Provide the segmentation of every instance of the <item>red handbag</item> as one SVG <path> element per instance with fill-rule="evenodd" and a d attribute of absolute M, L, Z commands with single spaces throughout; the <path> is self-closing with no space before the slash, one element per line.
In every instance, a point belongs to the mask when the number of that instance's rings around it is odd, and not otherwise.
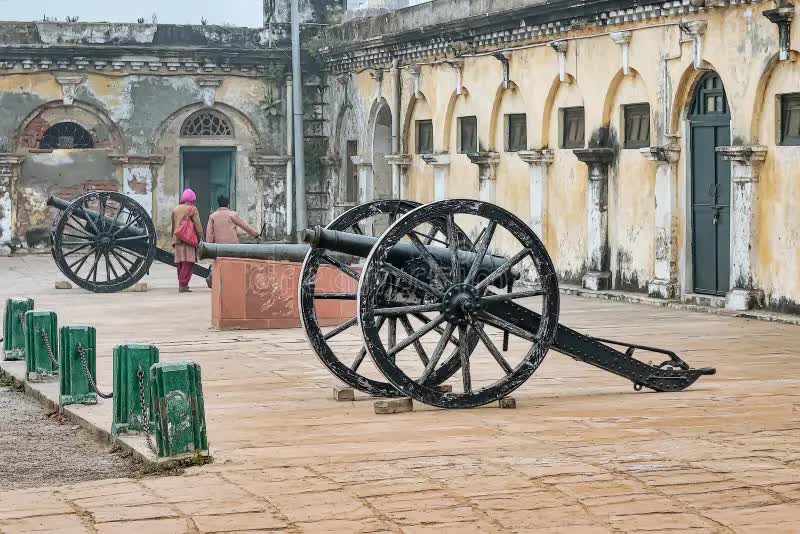
<path fill-rule="evenodd" d="M 187 215 L 181 222 L 175 232 L 175 236 L 182 242 L 191 246 L 198 246 L 198 237 L 192 218 L 194 214 L 194 208 L 192 208 Z"/>

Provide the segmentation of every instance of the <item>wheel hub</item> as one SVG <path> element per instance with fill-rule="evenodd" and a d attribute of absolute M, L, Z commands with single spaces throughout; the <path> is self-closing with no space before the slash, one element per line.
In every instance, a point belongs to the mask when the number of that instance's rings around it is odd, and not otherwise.
<path fill-rule="evenodd" d="M 104 249 L 108 249 L 111 245 L 113 240 L 112 239 L 109 235 L 101 235 L 99 239 L 99 245 Z"/>
<path fill-rule="evenodd" d="M 464 325 L 469 323 L 470 318 L 480 310 L 482 306 L 480 297 L 473 286 L 465 284 L 458 284 L 449 288 L 445 294 L 442 303 L 442 312 L 448 321 L 460 325 Z"/>

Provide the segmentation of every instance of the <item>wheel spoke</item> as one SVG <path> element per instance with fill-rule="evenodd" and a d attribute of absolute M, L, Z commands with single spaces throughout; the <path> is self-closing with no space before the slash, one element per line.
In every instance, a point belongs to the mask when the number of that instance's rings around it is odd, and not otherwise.
<path fill-rule="evenodd" d="M 366 347 L 362 346 L 355 359 L 353 363 L 350 367 L 353 372 L 357 372 L 357 371 L 364 359 L 366 354 Z"/>
<path fill-rule="evenodd" d="M 441 308 L 441 303 L 432 303 L 430 304 L 404 306 L 400 306 L 375 309 L 373 313 L 377 316 L 394 316 L 437 311 Z"/>
<path fill-rule="evenodd" d="M 315 293 L 313 296 L 314 299 L 323 300 L 356 300 L 356 295 L 348 293 Z"/>
<path fill-rule="evenodd" d="M 131 277 L 132 275 L 130 271 L 123 261 L 122 262 L 123 258 L 113 249 L 111 249 L 110 252 L 117 260 L 125 272 L 128 277 Z M 130 265 L 133 266 L 133 264 L 131 261 Z"/>
<path fill-rule="evenodd" d="M 389 357 L 401 351 L 419 339 L 441 323 L 445 321 L 445 316 L 442 313 L 433 320 L 392 348 L 388 351 Z"/>
<path fill-rule="evenodd" d="M 62 236 L 68 238 L 80 239 L 84 241 L 93 241 L 95 240 L 95 236 L 90 236 L 86 235 L 86 236 L 72 234 L 70 233 L 63 233 Z M 64 243 L 62 242 L 62 244 L 66 244 Z"/>
<path fill-rule="evenodd" d="M 416 340 L 414 343 L 414 347 L 419 357 L 423 364 L 427 366 L 429 359 L 420 341 Z M 411 324 L 409 319 L 405 316 L 401 316 L 399 320 L 405 331 L 408 336 L 413 336 L 415 332 Z"/>
<path fill-rule="evenodd" d="M 450 277 L 453 284 L 458 284 L 460 281 L 460 266 L 458 256 L 459 239 L 457 234 L 453 215 L 448 215 L 446 222 L 447 228 L 447 233 L 449 244 L 451 266 L 450 267 Z"/>
<path fill-rule="evenodd" d="M 429 318 L 421 313 L 414 313 L 410 314 L 424 324 L 431 322 Z M 434 330 L 437 334 L 444 335 L 444 329 L 438 326 Z M 456 338 L 451 336 L 450 342 L 454 344 L 455 346 L 459 346 L 459 342 Z"/>
<path fill-rule="evenodd" d="M 500 366 L 507 375 L 511 375 L 513 373 L 513 369 L 494 344 L 484 330 L 482 326 L 473 322 L 472 325 L 477 334 L 484 345 L 489 351 Z"/>
<path fill-rule="evenodd" d="M 93 247 L 86 255 L 67 266 L 72 271 L 74 266 L 80 263 L 76 269 L 74 269 L 74 273 L 77 274 L 94 251 L 97 247 Z"/>
<path fill-rule="evenodd" d="M 363 231 L 361 229 L 359 224 L 357 223 L 356 223 L 351 226 L 351 227 L 356 234 L 363 235 Z"/>
<path fill-rule="evenodd" d="M 482 297 L 482 301 L 500 302 L 518 299 L 545 295 L 547 293 L 542 289 L 537 289 L 535 290 L 523 291 L 515 293 L 495 294 Z"/>
<path fill-rule="evenodd" d="M 441 337 L 423 373 L 418 381 L 420 383 L 426 383 L 435 369 L 437 364 L 448 344 L 449 340 L 451 337 L 455 326 L 451 323 L 448 323 L 444 329 L 444 333 Z"/>
<path fill-rule="evenodd" d="M 71 255 L 76 253 L 81 250 L 86 248 L 87 247 L 92 246 L 93 242 L 89 242 L 79 247 L 73 249 L 63 254 L 64 259 L 65 258 Z"/>
<path fill-rule="evenodd" d="M 494 220 L 490 220 L 487 226 L 483 230 L 482 237 L 478 242 L 477 249 L 475 253 L 475 258 L 465 279 L 464 284 L 472 285 L 483 261 L 493 237 L 497 224 Z"/>
<path fill-rule="evenodd" d="M 485 311 L 479 312 L 480 320 L 497 328 L 506 332 L 508 332 L 524 339 L 535 342 L 540 340 L 537 336 L 514 325 L 507 321 Z"/>
<path fill-rule="evenodd" d="M 107 278 L 106 283 L 110 283 L 111 280 L 110 271 L 108 259 L 108 254 L 106 251 L 103 255 L 103 257 L 105 265 L 106 276 Z"/>
<path fill-rule="evenodd" d="M 99 234 L 101 233 L 94 221 L 93 221 L 91 216 L 89 214 L 84 203 L 84 207 L 82 208 L 82 212 L 86 220 L 92 227 L 95 232 L 95 234 Z"/>
<path fill-rule="evenodd" d="M 115 237 L 132 226 L 134 224 L 142 220 L 142 216 L 139 214 L 137 214 L 136 217 L 131 220 L 130 220 L 123 226 L 118 230 L 111 235 Z"/>
<path fill-rule="evenodd" d="M 323 339 L 327 341 L 355 325 L 357 323 L 357 319 L 355 317 L 339 325 L 329 332 L 323 336 Z"/>
<path fill-rule="evenodd" d="M 382 266 L 384 270 L 410 283 L 413 289 L 421 289 L 432 294 L 438 298 L 443 298 L 442 292 L 423 281 L 388 263 L 384 263 Z"/>
<path fill-rule="evenodd" d="M 87 276 L 87 280 L 92 277 L 95 284 L 97 281 L 97 269 L 99 262 L 100 256 L 99 251 L 95 248 L 95 261 Z"/>
<path fill-rule="evenodd" d="M 460 344 L 459 351 L 461 363 L 461 368 L 463 383 L 464 393 L 472 393 L 470 366 L 470 361 L 469 344 L 467 339 L 470 327 L 468 326 L 459 326 L 459 336 Z"/>
<path fill-rule="evenodd" d="M 532 253 L 531 249 L 525 248 L 516 254 L 474 287 L 479 292 L 487 288 L 490 284 L 503 275 L 528 255 Z"/>
<path fill-rule="evenodd" d="M 110 226 L 111 229 L 115 228 L 117 225 L 118 220 L 120 215 L 124 208 L 122 204 L 123 203 L 118 203 L 117 208 L 117 212 Z"/>
<path fill-rule="evenodd" d="M 111 261 L 109 251 L 105 252 L 105 257 L 107 265 L 113 273 L 114 274 L 114 278 L 115 280 L 119 278 L 119 275 L 114 267 L 112 262 Z"/>
<path fill-rule="evenodd" d="M 105 222 L 107 198 L 105 195 L 101 195 L 99 204 L 100 208 L 98 219 L 98 224 L 100 224 L 101 229 L 105 231 Z"/>
<path fill-rule="evenodd" d="M 397 317 L 390 317 L 388 320 L 389 325 L 388 338 L 388 346 L 391 348 L 395 347 L 397 343 Z M 396 352 L 394 355 L 396 356 Z"/>
<path fill-rule="evenodd" d="M 335 266 L 349 276 L 355 280 L 359 280 L 359 274 L 350 267 L 345 264 L 337 259 L 331 256 L 326 252 L 322 254 L 322 259 L 330 264 Z"/>
<path fill-rule="evenodd" d="M 435 226 L 429 234 L 424 234 L 416 230 L 411 231 L 418 236 L 423 238 L 427 240 L 426 245 L 430 245 L 433 241 L 441 244 L 447 247 L 447 242 L 441 240 L 434 237 L 438 231 Z"/>
<path fill-rule="evenodd" d="M 451 281 L 444 272 L 439 264 L 433 256 L 427 249 L 427 248 L 414 233 L 409 233 L 408 236 L 413 244 L 420 252 L 424 260 L 430 268 L 432 273 L 436 274 L 448 287 L 451 283 Z"/>
<path fill-rule="evenodd" d="M 95 235 L 90 234 L 84 229 L 73 225 L 68 221 L 64 224 L 71 229 L 83 234 L 83 236 L 87 238 L 94 239 Z M 75 219 L 74 215 L 69 216 L 81 226 L 80 223 L 77 219 Z"/>
<path fill-rule="evenodd" d="M 121 252 L 129 253 L 130 254 L 142 260 L 146 260 L 146 257 L 142 255 L 128 247 L 121 247 Z"/>
<path fill-rule="evenodd" d="M 82 245 L 86 243 L 85 241 L 81 242 L 66 242 L 66 241 L 61 243 L 61 246 L 78 246 Z M 89 242 L 92 243 L 93 243 L 93 241 Z"/>

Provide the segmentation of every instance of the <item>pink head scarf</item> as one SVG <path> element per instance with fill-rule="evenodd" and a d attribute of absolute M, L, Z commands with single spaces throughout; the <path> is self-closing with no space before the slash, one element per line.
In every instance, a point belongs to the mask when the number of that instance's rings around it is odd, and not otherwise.
<path fill-rule="evenodd" d="M 181 196 L 181 203 L 194 203 L 196 199 L 196 194 L 191 189 L 187 188 L 183 192 Z"/>

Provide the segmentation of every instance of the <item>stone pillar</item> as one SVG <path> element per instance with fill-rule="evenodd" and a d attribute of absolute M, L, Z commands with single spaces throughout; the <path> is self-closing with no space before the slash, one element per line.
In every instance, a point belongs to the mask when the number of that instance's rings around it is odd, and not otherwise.
<path fill-rule="evenodd" d="M 586 163 L 589 169 L 589 183 L 587 201 L 587 272 L 583 278 L 582 284 L 584 288 L 594 290 L 606 290 L 611 288 L 610 260 L 608 242 L 608 183 L 609 167 L 615 155 L 612 148 L 590 148 L 572 150 L 580 162 Z"/>
<path fill-rule="evenodd" d="M 24 156 L 9 154 L 0 154 L 0 256 L 10 255 L 12 251 L 13 227 L 13 221 L 14 217 L 12 201 L 12 194 L 19 174 L 19 170 L 24 159 Z"/>
<path fill-rule="evenodd" d="M 283 241 L 286 237 L 287 220 L 286 199 L 287 192 L 286 175 L 286 166 L 291 156 L 257 155 L 250 157 L 250 164 L 254 170 L 254 175 L 257 185 L 256 212 L 256 221 L 258 226 L 267 225 L 264 238 L 269 241 Z"/>
<path fill-rule="evenodd" d="M 352 161 L 356 168 L 358 177 L 358 203 L 362 204 L 370 202 L 374 200 L 374 185 L 373 170 L 371 158 L 361 155 L 351 157 Z M 368 219 L 361 224 L 362 229 L 366 235 L 372 235 L 372 220 Z"/>
<path fill-rule="evenodd" d="M 449 178 L 450 160 L 449 154 L 444 153 L 438 154 L 427 154 L 422 156 L 423 160 L 434 168 L 434 200 L 436 201 L 445 199 L 447 192 L 447 183 Z"/>
<path fill-rule="evenodd" d="M 746 310 L 762 305 L 764 300 L 763 292 L 755 287 L 754 270 L 757 254 L 758 226 L 758 184 L 760 171 L 765 159 L 767 148 L 763 146 L 727 146 L 717 147 L 716 151 L 726 160 L 731 162 L 731 215 L 730 219 L 731 249 L 730 290 L 726 297 L 726 307 L 733 310 Z"/>
<path fill-rule="evenodd" d="M 655 201 L 655 257 L 654 272 L 655 278 L 648 283 L 648 294 L 652 297 L 667 299 L 673 299 L 678 294 L 677 271 L 678 256 L 677 243 L 677 224 L 678 220 L 677 189 L 677 164 L 680 153 L 679 147 L 675 144 L 664 146 L 656 146 L 643 148 L 639 151 L 646 160 L 656 162 Z"/>
<path fill-rule="evenodd" d="M 392 167 L 393 185 L 393 189 L 396 193 L 396 198 L 400 199 L 404 199 L 408 190 L 408 169 L 412 162 L 412 156 L 407 154 L 393 154 L 385 156 L 386 160 Z"/>
<path fill-rule="evenodd" d="M 479 168 L 479 199 L 484 202 L 496 203 L 496 169 L 500 159 L 499 154 L 495 152 L 481 152 L 473 154 L 468 154 L 469 160 Z"/>
<path fill-rule="evenodd" d="M 530 219 L 529 223 L 534 233 L 544 242 L 547 228 L 546 212 L 547 208 L 547 177 L 549 165 L 553 162 L 554 154 L 550 148 L 516 152 L 518 156 L 529 165 L 529 171 Z"/>
<path fill-rule="evenodd" d="M 110 159 L 119 170 L 116 175 L 121 176 L 121 192 L 139 202 L 155 222 L 157 215 L 157 208 L 154 196 L 159 169 L 164 162 L 165 157 L 156 155 L 111 155 Z"/>

